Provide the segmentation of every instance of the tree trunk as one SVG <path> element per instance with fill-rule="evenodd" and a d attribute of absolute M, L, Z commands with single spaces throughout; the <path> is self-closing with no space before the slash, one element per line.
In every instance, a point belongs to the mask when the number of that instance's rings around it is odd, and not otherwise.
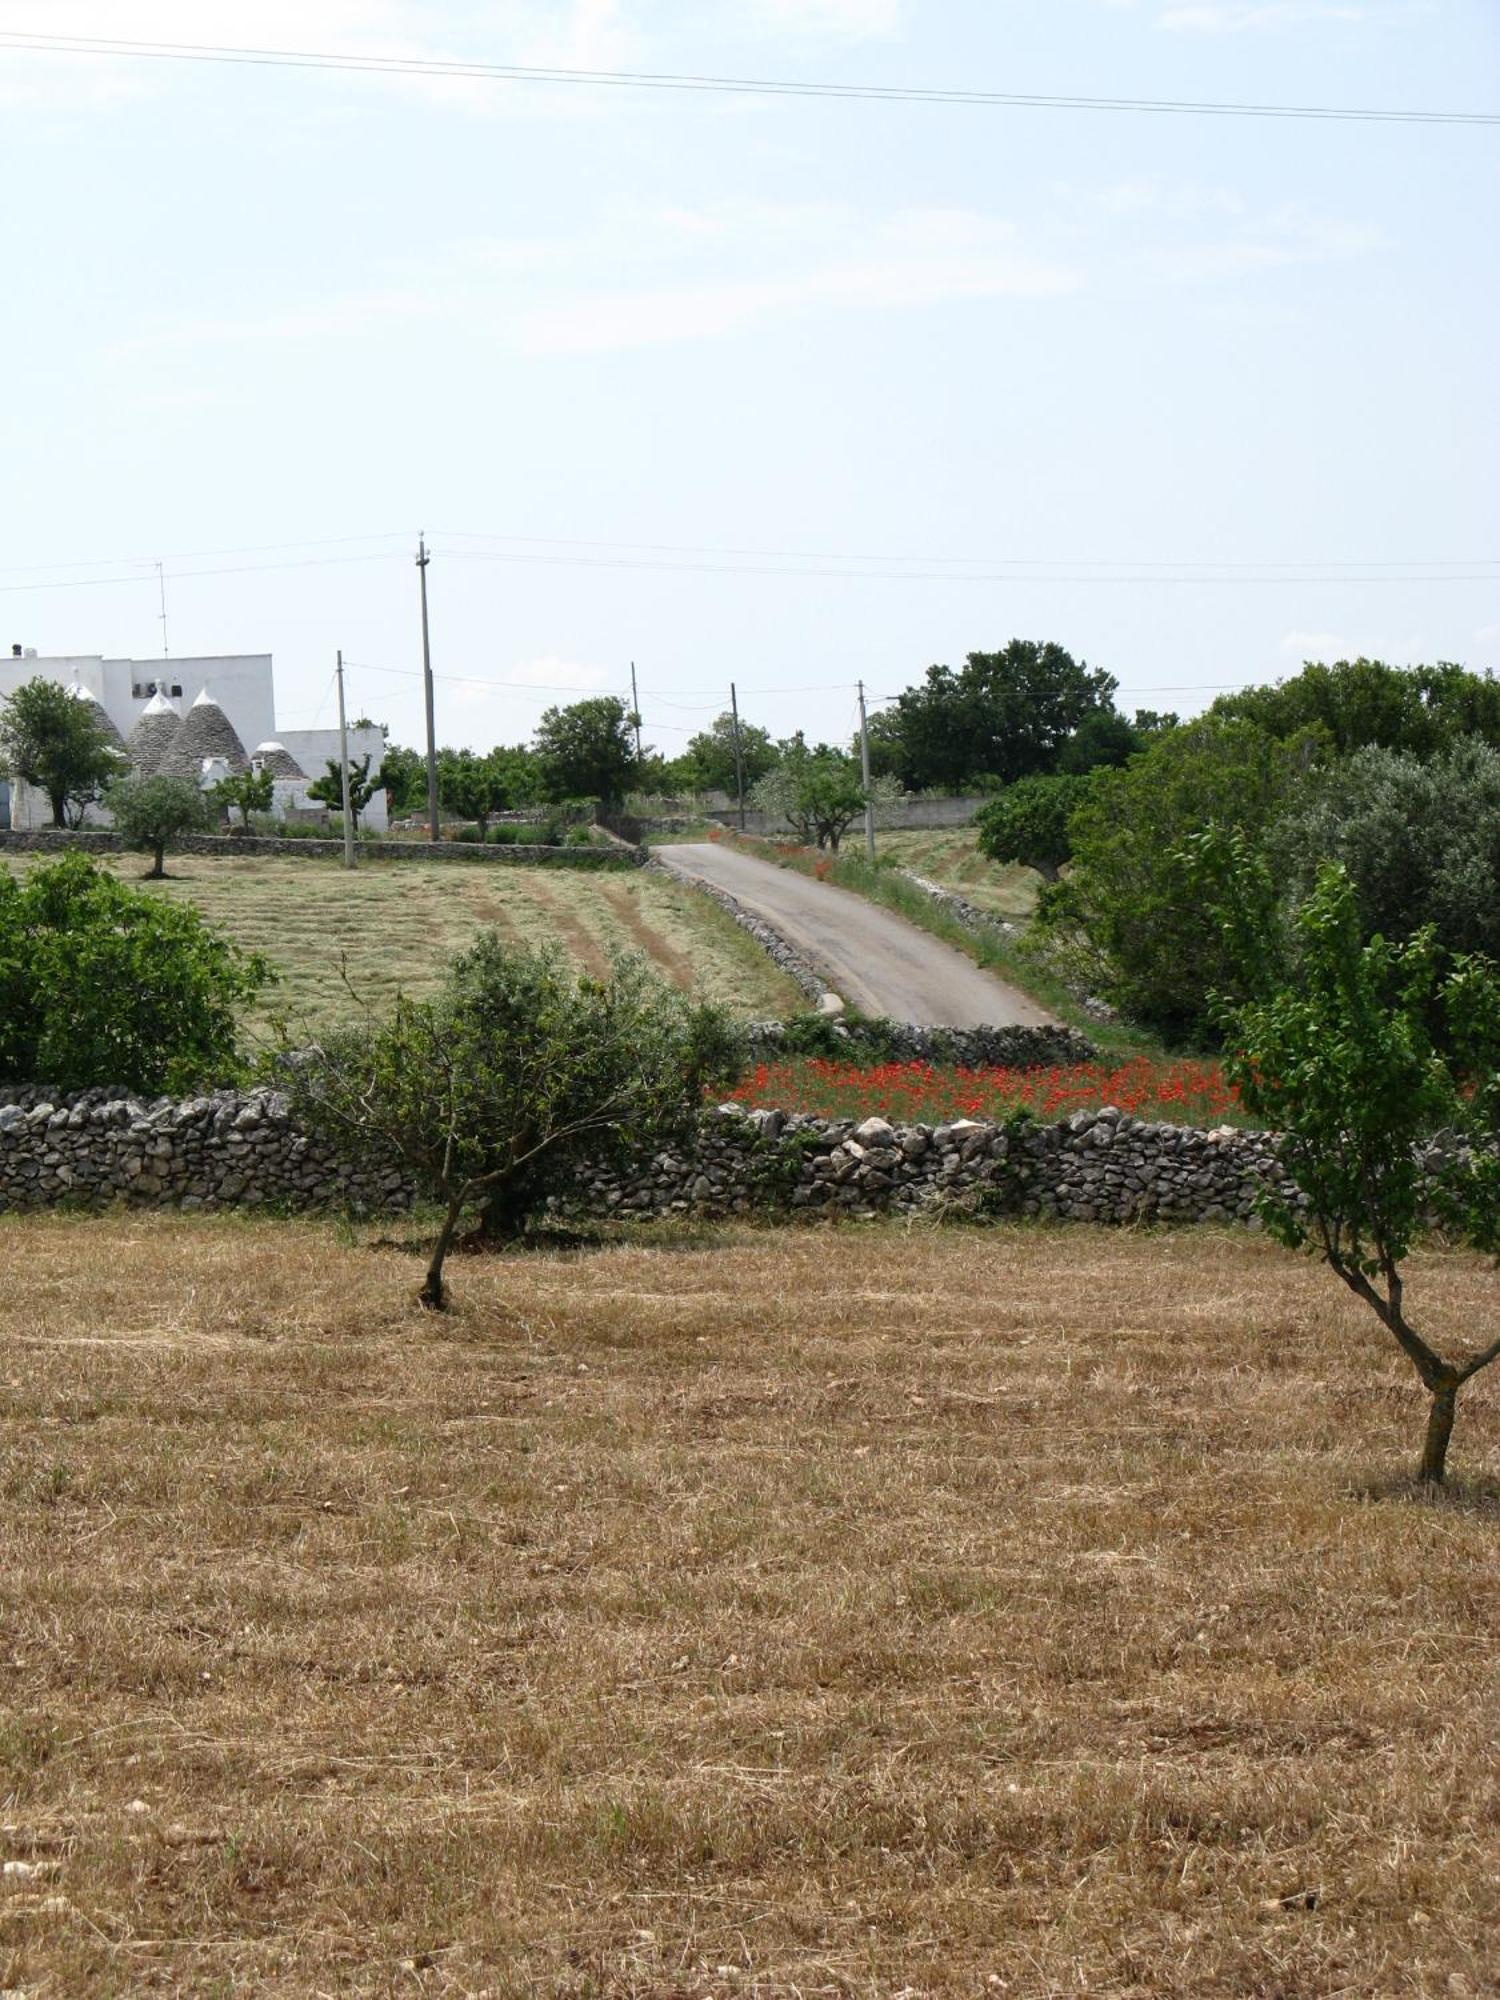
<path fill-rule="evenodd" d="M 144 880 L 165 879 L 164 857 L 165 851 L 165 843 L 158 843 L 153 846 L 154 863 Z"/>
<path fill-rule="evenodd" d="M 1419 1483 L 1440 1485 L 1444 1482 L 1446 1456 L 1455 1418 L 1457 1385 L 1451 1382 L 1434 1387 L 1418 1475 Z"/>
<path fill-rule="evenodd" d="M 418 1294 L 419 1302 L 429 1310 L 442 1311 L 447 1309 L 449 1297 L 443 1278 L 444 1264 L 454 1236 L 463 1205 L 460 1199 L 450 1201 L 432 1252 L 424 1282 Z"/>

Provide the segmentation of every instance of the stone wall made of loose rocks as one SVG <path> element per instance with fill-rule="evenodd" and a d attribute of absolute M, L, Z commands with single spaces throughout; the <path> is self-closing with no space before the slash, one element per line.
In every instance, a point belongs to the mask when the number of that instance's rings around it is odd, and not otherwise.
<path fill-rule="evenodd" d="M 1256 1193 L 1269 1180 L 1291 1196 L 1269 1135 L 1223 1127 L 1210 1131 L 1138 1120 L 1113 1108 L 1080 1112 L 1061 1124 L 999 1126 L 969 1119 L 938 1126 L 896 1126 L 877 1116 L 856 1123 L 726 1105 L 705 1117 L 695 1146 L 661 1153 L 628 1172 L 605 1170 L 581 1176 L 576 1206 L 583 1212 L 634 1216 L 747 1214 L 770 1208 L 806 1213 L 952 1212 L 994 1217 L 1015 1216 L 1117 1224 L 1145 1221 L 1255 1223 Z"/>
<path fill-rule="evenodd" d="M 694 1143 L 623 1167 L 583 1170 L 561 1208 L 580 1214 L 647 1218 L 685 1215 L 937 1213 L 1043 1217 L 1104 1223 L 1252 1221 L 1257 1189 L 1268 1176 L 1286 1186 L 1267 1135 L 1221 1128 L 1212 1132 L 1136 1120 L 1111 1108 L 1079 1113 L 1063 1124 L 998 1126 L 969 1120 L 938 1126 L 895 1126 L 877 1117 L 855 1123 L 728 1105 L 705 1114 Z M 297 1128 L 284 1095 L 271 1091 L 220 1092 L 184 1100 L 144 1099 L 102 1089 L 67 1095 L 16 1089 L 0 1091 L 0 1211 L 115 1202 L 192 1210 L 243 1207 L 395 1213 L 411 1207 L 411 1191 L 399 1169 L 351 1168 Z"/>
<path fill-rule="evenodd" d="M 330 1208 L 388 1214 L 410 1206 L 411 1192 L 400 1172 L 351 1168 L 294 1125 L 285 1097 L 272 1091 L 222 1092 L 187 1099 L 145 1098 L 103 1089 L 63 1095 L 36 1089 L 0 1091 L 0 1211 L 67 1204 L 101 1206 L 117 1201 L 190 1210 L 230 1207 Z"/>

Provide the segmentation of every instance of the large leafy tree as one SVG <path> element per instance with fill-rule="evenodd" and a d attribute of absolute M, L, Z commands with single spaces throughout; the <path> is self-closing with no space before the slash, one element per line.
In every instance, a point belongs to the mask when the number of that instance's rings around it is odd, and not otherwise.
<path fill-rule="evenodd" d="M 710 729 L 692 736 L 685 752 L 668 770 L 689 791 L 722 791 L 733 797 L 736 793 L 735 721 L 732 713 L 727 711 L 718 716 Z M 769 732 L 740 718 L 739 727 L 740 762 L 746 792 L 776 764 L 778 752 Z"/>
<path fill-rule="evenodd" d="M 236 1025 L 240 1009 L 273 975 L 264 959 L 243 953 L 211 930 L 195 909 L 128 886 L 78 853 L 17 879 L 0 871 L 0 1082 L 44 1084 L 67 1091 L 109 1085 L 146 1093 L 190 1090 L 232 1080 L 239 1071 Z"/>
<path fill-rule="evenodd" d="M 640 959 L 621 959 L 606 982 L 576 976 L 556 951 L 509 947 L 490 932 L 457 961 L 445 991 L 433 1002 L 400 998 L 389 1021 L 339 1035 L 301 1060 L 292 1070 L 292 1088 L 307 1120 L 353 1157 L 400 1162 L 442 1214 L 420 1296 L 434 1310 L 447 1304 L 444 1264 L 464 1215 L 479 1214 L 494 1237 L 514 1233 L 579 1159 L 657 1143 L 691 1124 L 709 1086 L 724 1086 L 737 1074 L 743 1053 L 739 1037 L 717 1010 L 688 1000 L 658 979 Z"/>
<path fill-rule="evenodd" d="M 1054 768 L 1063 745 L 1094 712 L 1111 713 L 1118 683 L 1107 672 L 1089 668 L 1056 643 L 1014 639 L 996 653 L 971 652 L 959 670 L 943 665 L 930 666 L 923 682 L 898 696 L 888 730 L 900 746 L 897 774 L 908 788 L 959 791 L 985 777 L 1006 783 Z"/>
<path fill-rule="evenodd" d="M 22 685 L 0 702 L 0 767 L 47 797 L 56 828 L 80 824 L 86 807 L 100 798 L 106 785 L 123 771 L 124 759 L 102 730 L 89 705 L 60 684 L 38 677 Z"/>
<path fill-rule="evenodd" d="M 1500 961 L 1500 750 L 1470 735 L 1424 761 L 1409 752 L 1369 747 L 1327 768 L 1271 834 L 1270 853 L 1280 876 L 1295 892 L 1306 892 L 1327 860 L 1341 861 L 1348 874 L 1365 934 L 1402 938 L 1429 924 L 1442 947 L 1453 953 L 1483 952 Z"/>
<path fill-rule="evenodd" d="M 1427 1484 L 1443 1481 L 1459 1390 L 1500 1355 L 1495 1323 L 1479 1329 L 1477 1350 L 1451 1359 L 1411 1321 L 1402 1266 L 1417 1233 L 1431 1221 L 1484 1251 L 1500 1250 L 1500 970 L 1479 956 L 1447 962 L 1430 928 L 1399 944 L 1364 935 L 1356 892 L 1342 867 L 1325 867 L 1296 920 L 1296 977 L 1228 1010 L 1228 1072 L 1247 1106 L 1280 1134 L 1280 1154 L 1301 1199 L 1266 1191 L 1261 1206 L 1269 1227 L 1285 1245 L 1315 1253 L 1373 1312 L 1411 1362 L 1430 1398 L 1418 1478 Z M 1243 850 L 1228 879 L 1234 893 L 1221 910 L 1231 948 L 1241 957 L 1249 937 L 1244 913 L 1267 902 Z"/>
<path fill-rule="evenodd" d="M 1403 668 L 1363 657 L 1329 664 L 1308 662 L 1299 674 L 1274 685 L 1258 686 L 1219 697 L 1212 713 L 1250 720 L 1271 735 L 1285 739 L 1303 729 L 1320 728 L 1338 757 L 1372 746 L 1404 751 L 1424 760 L 1462 736 L 1478 735 L 1500 748 L 1500 681 L 1447 662 Z"/>
<path fill-rule="evenodd" d="M 595 799 L 606 805 L 619 805 L 632 785 L 637 767 L 632 718 L 624 703 L 615 697 L 601 696 L 545 711 L 536 731 L 534 747 L 538 759 L 544 796 L 553 801 L 581 798 Z"/>
<path fill-rule="evenodd" d="M 203 792 L 193 779 L 162 775 L 140 779 L 125 779 L 109 786 L 104 799 L 115 826 L 129 847 L 152 854 L 153 864 L 145 879 L 162 879 L 165 875 L 165 853 L 172 843 L 185 834 L 206 832 L 210 823 Z"/>
<path fill-rule="evenodd" d="M 1187 846 L 1192 837 L 1209 830 L 1242 833 L 1258 847 L 1311 769 L 1318 745 L 1311 737 L 1280 744 L 1248 721 L 1205 718 L 1160 737 L 1123 769 L 1097 772 L 1067 824 L 1073 859 L 1068 878 L 1042 893 L 1039 939 L 1063 970 L 1114 1002 L 1135 1019 L 1176 1042 L 1202 1043 L 1214 1034 L 1213 993 L 1240 990 L 1213 913 L 1205 904 Z"/>

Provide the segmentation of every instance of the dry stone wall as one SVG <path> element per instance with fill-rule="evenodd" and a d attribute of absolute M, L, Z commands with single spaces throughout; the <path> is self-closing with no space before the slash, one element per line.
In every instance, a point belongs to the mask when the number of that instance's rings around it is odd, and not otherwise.
<path fill-rule="evenodd" d="M 34 1089 L 0 1091 L 0 1211 L 68 1204 L 103 1206 L 115 1201 L 192 1210 L 228 1207 L 337 1208 L 376 1213 L 410 1207 L 411 1193 L 400 1173 L 352 1169 L 295 1125 L 285 1096 L 271 1091 L 221 1092 L 182 1100 L 143 1098 L 103 1089 L 65 1095 Z"/>
<path fill-rule="evenodd" d="M 1063 1125 L 1001 1127 L 971 1120 L 938 1126 L 894 1126 L 877 1117 L 854 1123 L 730 1105 L 704 1114 L 695 1143 L 618 1168 L 582 1170 L 562 1209 L 599 1216 L 862 1214 L 940 1210 L 1102 1222 L 1252 1220 L 1257 1187 L 1280 1172 L 1267 1136 L 1223 1128 L 1210 1132 L 1140 1121 L 1111 1109 L 1077 1114 Z M 36 1090 L 0 1091 L 0 1211 L 115 1202 L 192 1210 L 243 1207 L 392 1213 L 411 1207 L 412 1192 L 399 1170 L 353 1169 L 297 1127 L 285 1096 L 273 1091 L 223 1092 L 183 1100 L 144 1099 L 102 1089 L 64 1096 Z"/>

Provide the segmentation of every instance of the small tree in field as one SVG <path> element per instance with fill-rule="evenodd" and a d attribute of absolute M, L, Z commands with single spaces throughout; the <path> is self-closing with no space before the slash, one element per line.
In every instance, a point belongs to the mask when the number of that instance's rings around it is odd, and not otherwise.
<path fill-rule="evenodd" d="M 125 779 L 109 788 L 104 800 L 117 829 L 130 847 L 153 854 L 153 864 L 145 879 L 162 879 L 165 875 L 164 858 L 168 845 L 183 834 L 207 831 L 209 823 L 208 811 L 200 788 L 192 779 L 168 776 L 158 776 L 141 779 Z"/>
<path fill-rule="evenodd" d="M 743 1055 L 738 1036 L 716 1009 L 688 1001 L 633 957 L 619 960 L 607 982 L 576 977 L 556 951 L 512 948 L 490 932 L 456 962 L 443 995 L 433 1002 L 398 998 L 392 1019 L 379 1027 L 347 1031 L 300 1061 L 291 1086 L 307 1122 L 356 1159 L 400 1163 L 443 1213 L 419 1299 L 432 1310 L 447 1306 L 444 1263 L 465 1212 L 477 1213 L 489 1237 L 516 1235 L 570 1163 L 660 1141 L 692 1124 L 708 1087 L 733 1081 Z"/>
<path fill-rule="evenodd" d="M 1499 1337 L 1465 1360 L 1446 1360 L 1407 1318 L 1401 1267 L 1414 1238 L 1429 1220 L 1479 1249 L 1500 1248 L 1500 968 L 1479 957 L 1455 959 L 1446 970 L 1430 929 L 1399 945 L 1362 937 L 1355 894 L 1342 867 L 1325 868 L 1295 921 L 1299 982 L 1225 1012 L 1232 1052 L 1224 1064 L 1246 1107 L 1281 1133 L 1280 1159 L 1305 1199 L 1305 1207 L 1267 1191 L 1261 1207 L 1269 1228 L 1285 1245 L 1318 1254 L 1391 1333 L 1427 1389 L 1431 1405 L 1417 1477 L 1423 1483 L 1442 1483 L 1459 1389 L 1500 1355 Z"/>

